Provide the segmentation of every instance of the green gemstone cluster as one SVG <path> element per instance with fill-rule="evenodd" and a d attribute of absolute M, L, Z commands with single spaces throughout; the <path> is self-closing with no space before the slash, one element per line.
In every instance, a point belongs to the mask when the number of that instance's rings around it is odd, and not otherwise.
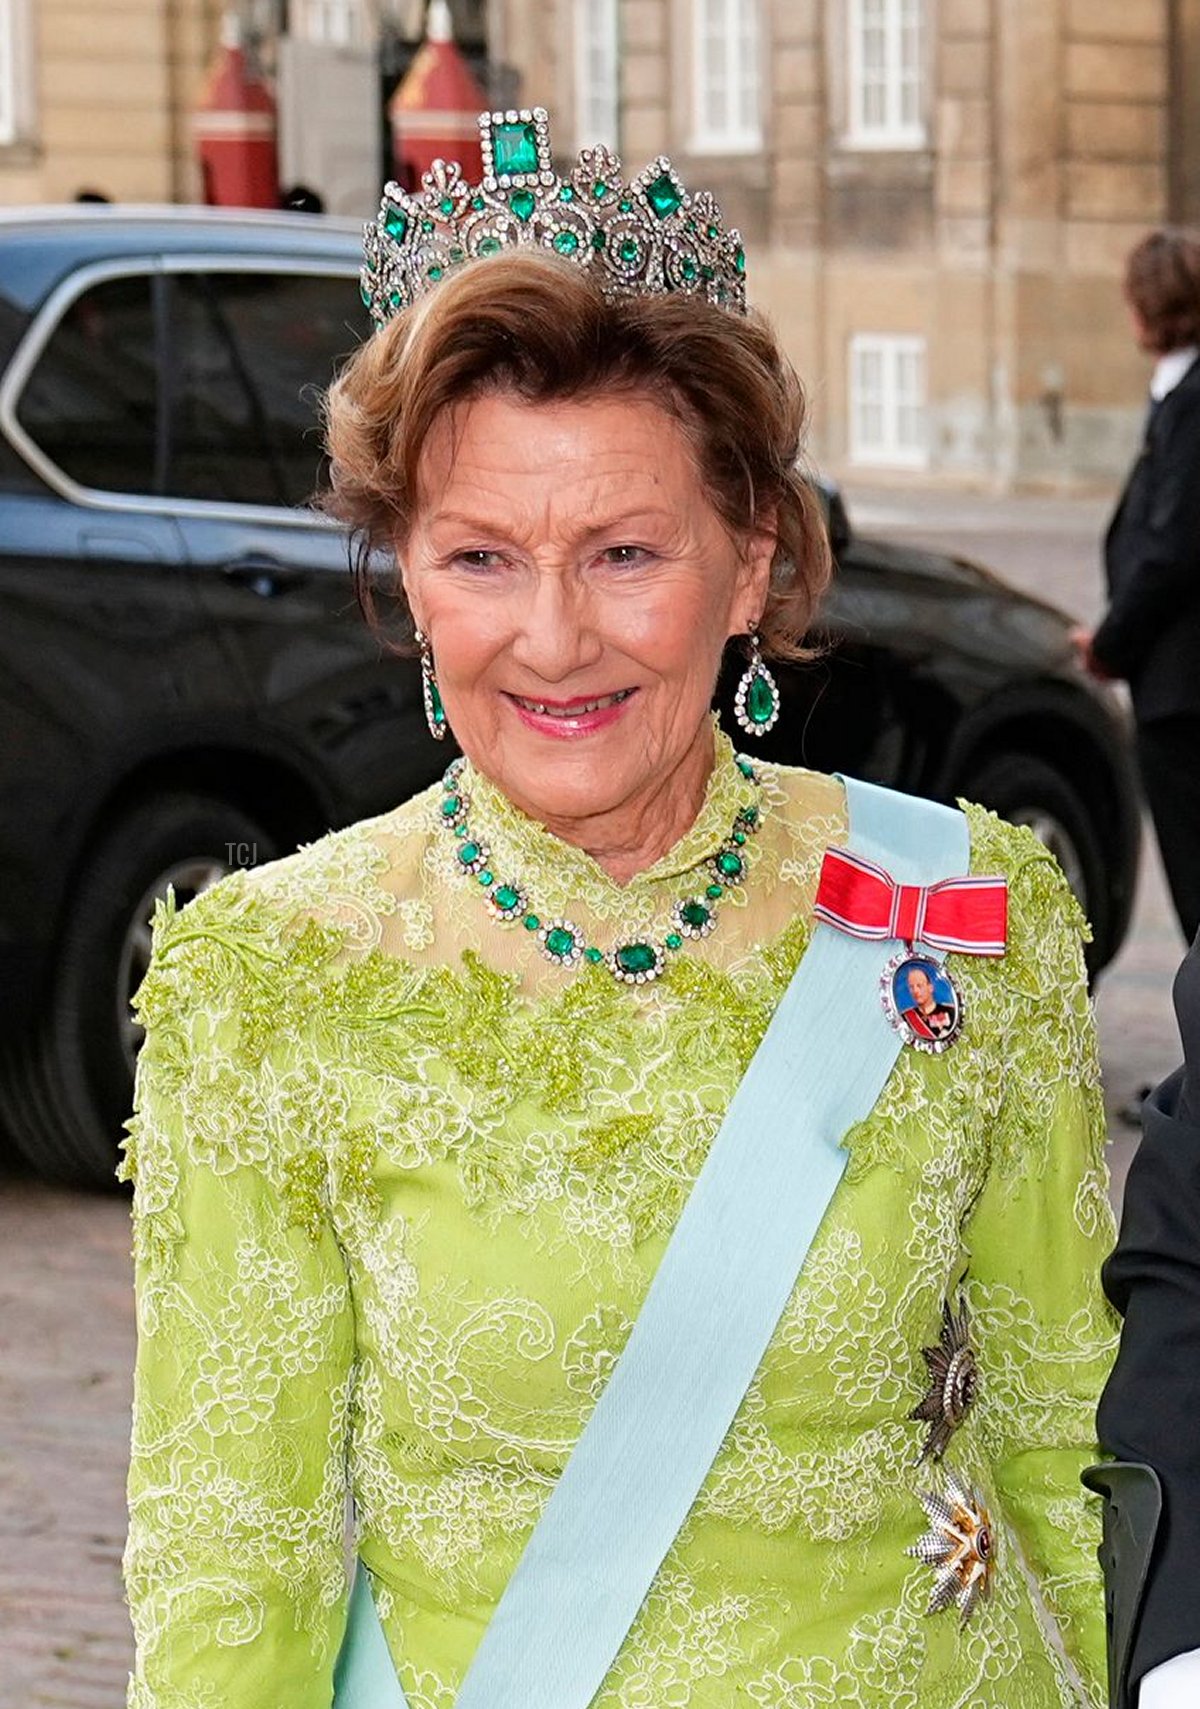
<path fill-rule="evenodd" d="M 737 721 L 742 729 L 757 737 L 764 735 L 773 728 L 779 717 L 781 703 L 778 689 L 773 676 L 755 645 L 750 665 L 739 681 L 735 695 L 734 712 Z"/>
<path fill-rule="evenodd" d="M 718 924 L 717 904 L 746 878 L 746 839 L 760 827 L 761 811 L 756 805 L 740 808 L 726 841 L 705 865 L 710 880 L 699 893 L 682 898 L 672 909 L 670 927 L 660 942 L 630 937 L 607 951 L 586 942 L 585 934 L 567 918 L 545 920 L 531 910 L 525 888 L 512 880 L 498 880 L 490 865 L 489 846 L 469 827 L 469 799 L 462 781 L 464 761 L 458 757 L 445 771 L 436 822 L 452 834 L 456 843 L 454 865 L 460 873 L 474 877 L 486 893 L 487 905 L 494 918 L 504 923 L 520 922 L 529 933 L 535 934 L 542 954 L 553 964 L 573 971 L 583 962 L 604 966 L 621 982 L 639 986 L 656 980 L 666 968 L 668 954 L 681 949 L 686 941 L 707 937 Z M 759 779 L 752 762 L 738 755 L 736 763 L 743 777 L 758 784 Z"/>
<path fill-rule="evenodd" d="M 554 172 L 547 113 L 541 107 L 484 113 L 479 118 L 484 177 L 477 187 L 464 182 L 459 164 L 437 160 L 423 177 L 420 192 L 407 192 L 395 183 L 387 184 L 377 220 L 366 228 L 360 294 L 380 326 L 464 262 L 497 254 L 506 247 L 536 246 L 596 272 L 606 295 L 623 296 L 679 292 L 698 295 L 735 312 L 745 311 L 745 254 L 738 231 L 725 228 L 718 204 L 708 191 L 689 195 L 666 156 L 660 156 L 627 183 L 618 157 L 602 146 L 582 150 L 566 179 Z"/>

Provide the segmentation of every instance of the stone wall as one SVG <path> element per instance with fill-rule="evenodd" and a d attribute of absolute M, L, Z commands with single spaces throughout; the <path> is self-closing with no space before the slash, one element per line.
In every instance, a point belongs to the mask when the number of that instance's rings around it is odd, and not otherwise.
<path fill-rule="evenodd" d="M 71 200 L 83 188 L 100 191 L 114 201 L 154 202 L 191 199 L 199 190 L 190 132 L 191 112 L 216 40 L 219 0 L 103 0 L 35 0 L 28 10 L 31 24 L 32 112 L 27 134 L 11 147 L 0 147 L 0 204 Z"/>

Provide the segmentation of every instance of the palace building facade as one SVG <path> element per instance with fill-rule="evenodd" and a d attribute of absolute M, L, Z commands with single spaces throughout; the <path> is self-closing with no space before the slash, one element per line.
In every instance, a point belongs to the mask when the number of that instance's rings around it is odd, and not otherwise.
<path fill-rule="evenodd" d="M 826 469 L 888 479 L 1070 488 L 1111 483 L 1126 467 L 1141 419 L 1147 367 L 1132 345 L 1118 290 L 1124 254 L 1151 223 L 1200 220 L 1200 42 L 1200 0 L 452 0 L 456 29 L 485 70 L 492 99 L 547 105 L 562 156 L 594 140 L 616 145 L 630 173 L 663 151 L 689 184 L 710 186 L 746 238 L 751 295 L 774 319 L 813 396 L 814 454 Z M 199 193 L 190 119 L 225 9 L 214 0 L 107 0 L 101 17 L 87 0 L 0 0 L 0 202 L 67 199 L 90 187 L 119 200 L 189 200 Z M 244 0 L 235 8 L 279 85 L 281 173 L 313 179 L 333 211 L 365 216 L 383 170 L 385 132 L 360 91 L 378 88 L 382 44 L 420 36 L 422 0 Z"/>
<path fill-rule="evenodd" d="M 751 295 L 776 321 L 813 395 L 816 455 L 825 467 L 893 478 L 1069 487 L 1112 482 L 1125 468 L 1142 419 L 1146 366 L 1132 346 L 1118 288 L 1124 255 L 1152 222 L 1200 217 L 1200 105 L 1186 97 L 1200 71 L 1200 5 L 1194 0 L 494 0 L 493 41 L 552 110 L 560 138 L 614 140 L 630 166 L 667 151 L 690 183 L 711 185 L 747 240 Z"/>

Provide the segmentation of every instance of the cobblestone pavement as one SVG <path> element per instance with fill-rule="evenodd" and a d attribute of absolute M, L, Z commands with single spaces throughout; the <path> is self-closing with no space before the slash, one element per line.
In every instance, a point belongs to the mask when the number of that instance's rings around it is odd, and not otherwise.
<path fill-rule="evenodd" d="M 124 1532 L 123 1489 L 134 1334 L 130 1283 L 128 1211 L 124 1200 L 55 1191 L 22 1181 L 0 1182 L 0 1706 L 7 1709 L 114 1709 L 122 1702 L 130 1643 L 121 1596 L 119 1564 Z"/>
<path fill-rule="evenodd" d="M 119 1709 L 130 1649 L 119 1579 L 133 1328 L 129 1280 L 127 1204 L 123 1201 L 62 1192 L 12 1178 L 0 1179 L 0 1709 Z M 1019 583 L 1091 619 L 1100 607 L 1095 545 L 1106 507 L 1098 502 L 1049 499 L 1002 500 L 858 490 L 849 494 L 852 514 L 862 528 L 943 544 L 990 563 Z M 1169 999 L 1170 978 L 1182 950 L 1150 847 L 1131 939 L 1099 988 L 1097 1006 L 1110 1109 L 1173 1066 L 1179 1049 Z M 1117 1194 L 1134 1142 L 1114 1121 L 1110 1153 Z"/>

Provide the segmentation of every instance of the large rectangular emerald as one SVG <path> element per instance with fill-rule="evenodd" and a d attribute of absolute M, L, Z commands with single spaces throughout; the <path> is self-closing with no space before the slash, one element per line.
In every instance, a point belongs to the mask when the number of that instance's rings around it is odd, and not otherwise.
<path fill-rule="evenodd" d="M 503 122 L 492 127 L 493 164 L 496 175 L 532 174 L 538 172 L 537 130 L 533 122 Z"/>
<path fill-rule="evenodd" d="M 664 172 L 646 187 L 646 197 L 659 220 L 667 218 L 679 208 L 683 199 L 679 189 L 672 177 Z"/>

